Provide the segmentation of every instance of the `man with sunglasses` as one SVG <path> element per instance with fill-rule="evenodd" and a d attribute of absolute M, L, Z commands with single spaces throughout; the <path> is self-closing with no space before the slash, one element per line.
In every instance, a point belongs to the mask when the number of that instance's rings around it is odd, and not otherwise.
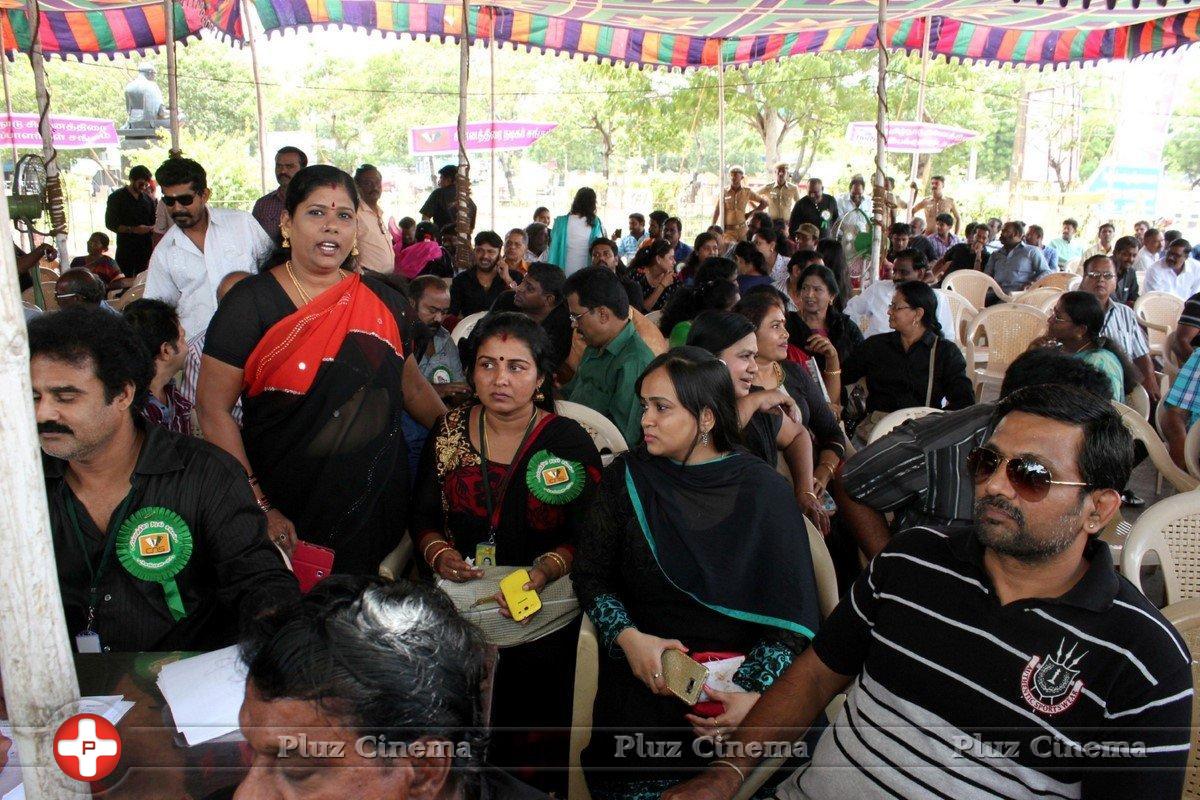
<path fill-rule="evenodd" d="M 275 247 L 272 240 L 251 214 L 243 211 L 207 206 L 210 195 L 205 169 L 193 159 L 169 158 L 154 173 L 162 191 L 162 198 L 174 223 L 161 240 L 151 256 L 144 297 L 168 302 L 178 308 L 181 322 L 189 339 L 206 330 L 217 305 L 216 290 L 222 279 L 231 272 L 255 272 Z"/>
<path fill-rule="evenodd" d="M 1182 639 L 1147 599 L 1115 571 L 1108 547 L 1095 536 L 1115 517 L 1132 464 L 1132 439 L 1110 402 L 1071 386 L 1050 383 L 1017 391 L 996 404 L 993 433 L 968 459 L 975 494 L 974 525 L 957 533 L 916 527 L 900 535 L 872 563 L 805 650 L 761 697 L 706 774 L 665 794 L 664 798 L 731 798 L 753 763 L 754 743 L 796 740 L 839 691 L 849 688 L 844 708 L 813 750 L 811 762 L 775 790 L 781 800 L 845 798 L 1171 798 L 1180 797 L 1189 750 L 1192 697 L 1191 658 Z"/>

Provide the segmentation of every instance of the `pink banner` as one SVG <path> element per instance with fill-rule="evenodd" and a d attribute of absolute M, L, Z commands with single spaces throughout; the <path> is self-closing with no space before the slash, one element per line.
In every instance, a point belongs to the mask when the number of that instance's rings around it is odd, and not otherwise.
<path fill-rule="evenodd" d="M 514 121 L 468 123 L 466 150 L 517 150 L 527 148 L 558 126 L 554 123 L 541 123 Z M 410 155 L 440 155 L 457 153 L 459 146 L 456 124 L 418 127 L 410 129 Z"/>
<path fill-rule="evenodd" d="M 54 146 L 58 149 L 87 149 L 114 146 L 119 143 L 114 121 L 105 119 L 73 117 L 50 115 Z M 37 114 L 12 114 L 10 119 L 8 115 L 0 113 L 0 146 L 8 147 L 14 144 L 18 147 L 41 148 L 42 143 L 38 128 L 39 118 Z"/>
<path fill-rule="evenodd" d="M 954 126 L 931 123 L 921 123 L 913 121 L 896 121 L 885 123 L 886 150 L 890 152 L 913 153 L 937 153 L 949 147 L 974 138 L 979 135 L 975 132 Z M 873 148 L 876 143 L 876 131 L 874 122 L 851 122 L 848 127 L 846 135 L 851 144 Z"/>

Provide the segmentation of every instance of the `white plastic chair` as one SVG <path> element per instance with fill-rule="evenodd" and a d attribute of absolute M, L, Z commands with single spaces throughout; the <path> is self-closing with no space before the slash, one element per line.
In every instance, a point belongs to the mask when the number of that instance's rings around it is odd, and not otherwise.
<path fill-rule="evenodd" d="M 1200 486 L 1200 481 L 1175 465 L 1161 437 L 1150 425 L 1139 411 L 1116 401 L 1111 401 L 1115 409 L 1121 414 L 1122 420 L 1133 438 L 1141 442 L 1146 448 L 1151 461 L 1162 477 L 1178 492 L 1189 492 Z"/>
<path fill-rule="evenodd" d="M 986 385 L 1000 385 L 1008 366 L 1018 357 L 1026 351 L 1032 342 L 1046 331 L 1046 317 L 1039 311 L 1031 306 L 1012 303 L 1006 303 L 986 308 L 977 315 L 968 327 L 964 342 L 966 350 L 966 360 L 978 398 Z M 977 365 L 979 349 L 976 340 L 981 334 L 986 337 L 987 343 L 985 364 L 982 368 Z"/>
<path fill-rule="evenodd" d="M 593 440 L 605 466 L 611 462 L 615 456 L 629 449 L 621 432 L 613 422 L 599 412 L 581 404 L 558 399 L 555 403 L 555 414 L 575 420 L 580 424 Z"/>
<path fill-rule="evenodd" d="M 1164 581 L 1167 604 L 1200 597 L 1200 493 L 1186 492 L 1165 499 L 1147 508 L 1135 522 L 1125 542 L 1121 558 L 1121 573 L 1142 592 L 1140 570 L 1148 552 L 1157 553 Z"/>
<path fill-rule="evenodd" d="M 947 302 L 954 327 L 955 341 L 962 342 L 965 334 L 966 326 L 978 313 L 978 308 L 971 303 L 968 299 L 954 291 L 943 290 L 942 295 Z"/>
<path fill-rule="evenodd" d="M 1184 301 L 1172 294 L 1165 292 L 1150 292 L 1140 296 L 1134 303 L 1134 311 L 1139 321 L 1147 328 L 1149 349 L 1153 355 L 1162 356 L 1166 342 L 1166 336 L 1175 330 L 1184 306 Z"/>
<path fill-rule="evenodd" d="M 1043 288 L 1055 288 L 1062 292 L 1070 291 L 1074 289 L 1081 283 L 1082 276 L 1068 272 L 1053 272 L 1035 281 L 1029 288 L 1030 292 Z"/>
<path fill-rule="evenodd" d="M 488 312 L 484 311 L 475 313 L 461 319 L 455 326 L 451 333 L 451 337 L 455 344 L 460 343 L 462 339 L 467 338 L 478 323 Z"/>
<path fill-rule="evenodd" d="M 1044 312 L 1048 307 L 1052 308 L 1064 291 L 1054 286 L 1043 286 L 1041 287 L 1033 288 L 1014 297 L 1013 302 L 1017 304 L 1028 305 Z"/>
<path fill-rule="evenodd" d="M 663 308 L 646 314 L 645 315 L 646 320 L 656 327 L 658 327 L 663 313 Z"/>
<path fill-rule="evenodd" d="M 1151 402 L 1147 391 L 1142 385 L 1138 384 L 1125 398 L 1125 404 L 1143 414 L 1144 418 L 1149 421 L 1151 417 Z"/>
<path fill-rule="evenodd" d="M 585 613 L 582 619 L 577 645 L 573 697 L 572 723 L 569 749 L 568 800 L 592 800 L 581 765 L 581 754 L 590 742 L 592 728 L 593 710 L 598 683 L 599 655 L 599 642 L 596 628 Z"/>
<path fill-rule="evenodd" d="M 994 278 L 981 271 L 962 269 L 951 273 L 943 280 L 942 288 L 947 291 L 954 291 L 966 298 L 976 309 L 984 309 L 988 289 L 992 290 L 1001 301 L 1008 302 L 1013 298 L 1001 288 Z"/>
<path fill-rule="evenodd" d="M 879 421 L 872 430 L 868 439 L 868 444 L 873 443 L 885 435 L 909 420 L 918 419 L 931 414 L 942 413 L 941 409 L 924 406 L 916 406 L 895 411 L 888 414 Z"/>
<path fill-rule="evenodd" d="M 1184 451 L 1185 463 L 1188 473 L 1200 481 L 1200 424 L 1194 424 L 1188 431 L 1185 441 Z"/>
<path fill-rule="evenodd" d="M 378 569 L 378 574 L 385 579 L 394 581 L 398 578 L 403 576 L 406 568 L 413 554 L 414 547 L 410 536 L 405 532 L 396 548 L 387 555 L 381 563 Z"/>
<path fill-rule="evenodd" d="M 1193 685 L 1200 685 L 1200 661 L 1196 657 L 1200 650 L 1200 599 L 1189 599 L 1169 604 L 1161 610 L 1164 617 L 1173 625 L 1185 642 L 1192 656 Z M 1200 725 L 1195 724 L 1195 720 L 1200 719 L 1200 694 L 1193 694 L 1192 709 L 1193 724 L 1191 730 L 1191 746 L 1187 762 L 1183 795 L 1183 800 L 1195 800 L 1200 797 Z"/>

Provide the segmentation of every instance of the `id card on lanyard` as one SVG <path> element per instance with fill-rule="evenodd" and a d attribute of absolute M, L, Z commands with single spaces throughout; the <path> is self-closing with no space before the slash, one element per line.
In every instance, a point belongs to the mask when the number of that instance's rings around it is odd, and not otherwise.
<path fill-rule="evenodd" d="M 499 498 L 498 502 L 494 502 L 491 487 L 485 421 L 486 409 L 481 407 L 479 417 L 479 432 L 482 480 L 488 524 L 487 541 L 476 544 L 475 567 L 497 566 L 497 557 L 496 538 L 503 501 L 513 474 L 518 463 L 524 455 L 535 431 L 535 425 L 538 415 L 536 406 L 512 460 L 501 481 L 498 492 Z"/>
<path fill-rule="evenodd" d="M 81 528 L 75 499 L 70 491 L 66 490 L 65 510 L 89 575 L 87 615 L 84 630 L 74 635 L 78 653 L 102 653 L 102 644 L 99 634 L 94 630 L 99 594 L 99 586 L 112 561 L 116 542 L 116 532 L 124 520 L 135 493 L 135 487 L 131 485 L 130 490 L 110 519 L 107 529 L 104 547 L 98 564 L 94 565 L 88 553 L 85 539 Z"/>

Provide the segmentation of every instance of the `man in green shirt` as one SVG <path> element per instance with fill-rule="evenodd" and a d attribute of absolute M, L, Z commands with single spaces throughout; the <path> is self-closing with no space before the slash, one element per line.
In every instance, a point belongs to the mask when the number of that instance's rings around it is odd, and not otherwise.
<path fill-rule="evenodd" d="M 599 411 L 614 422 L 631 448 L 641 439 L 641 404 L 633 386 L 654 355 L 636 332 L 629 315 L 628 296 L 618 276 L 603 267 L 588 267 L 568 277 L 564 290 L 573 326 L 579 331 L 587 346 L 574 379 L 563 388 L 564 398 Z"/>

